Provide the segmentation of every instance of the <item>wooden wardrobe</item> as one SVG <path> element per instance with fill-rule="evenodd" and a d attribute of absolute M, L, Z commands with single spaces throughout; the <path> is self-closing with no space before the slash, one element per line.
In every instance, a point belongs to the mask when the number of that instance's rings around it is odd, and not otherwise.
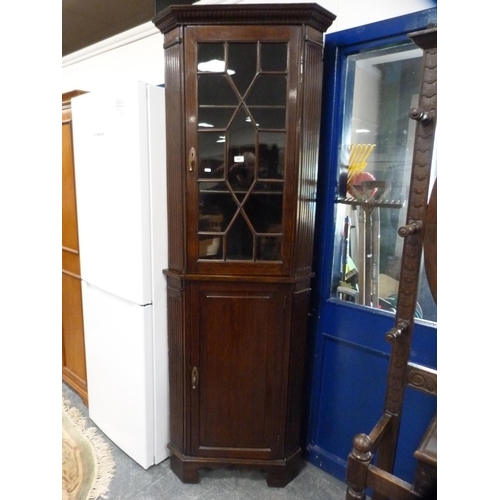
<path fill-rule="evenodd" d="M 77 215 L 74 170 L 72 132 L 71 98 L 86 92 L 78 90 L 62 94 L 62 380 L 79 394 L 85 404 L 88 405 L 84 335 L 80 272 Z"/>

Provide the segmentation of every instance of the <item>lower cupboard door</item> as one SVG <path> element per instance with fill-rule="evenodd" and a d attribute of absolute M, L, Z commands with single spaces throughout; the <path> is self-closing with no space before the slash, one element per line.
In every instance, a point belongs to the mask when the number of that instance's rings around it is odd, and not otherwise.
<path fill-rule="evenodd" d="M 191 371 L 190 389 L 192 397 L 191 426 L 191 453 L 196 456 L 235 459 L 266 459 L 275 458 L 282 447 L 280 443 L 280 415 L 285 403 L 283 399 L 284 388 L 283 366 L 285 311 L 286 294 L 276 285 L 202 283 L 193 285 L 191 297 L 194 314 L 192 318 Z"/>

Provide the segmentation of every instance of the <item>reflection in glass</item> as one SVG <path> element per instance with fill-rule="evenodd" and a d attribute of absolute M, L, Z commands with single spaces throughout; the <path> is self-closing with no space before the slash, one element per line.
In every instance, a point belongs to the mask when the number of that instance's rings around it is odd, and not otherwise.
<path fill-rule="evenodd" d="M 405 225 L 415 137 L 415 123 L 408 115 L 410 109 L 418 104 L 422 64 L 422 51 L 411 44 L 400 46 L 355 54 L 348 57 L 345 100 L 346 104 L 341 150 L 339 157 L 339 190 L 341 195 L 336 206 L 337 239 L 334 262 L 338 263 L 333 276 L 333 289 L 336 297 L 359 304 L 396 312 L 403 240 L 397 233 L 399 227 Z M 416 313 L 425 319 L 432 319 L 434 310 L 422 310 L 419 303 Z M 375 205 L 369 201 L 378 201 Z"/>
<path fill-rule="evenodd" d="M 224 43 L 199 43 L 198 46 L 198 71 L 213 71 L 214 66 L 207 64 L 213 61 L 220 61 L 221 64 L 218 67 L 218 71 L 225 71 L 224 56 Z"/>
<path fill-rule="evenodd" d="M 228 173 L 229 182 L 235 190 L 248 190 L 255 178 L 256 161 L 255 156 L 256 130 L 252 122 L 248 120 L 248 116 L 242 107 L 236 115 L 228 130 L 226 138 L 228 145 L 228 150 L 230 166 Z"/>
<path fill-rule="evenodd" d="M 199 218 L 199 231 L 206 233 L 220 233 L 222 230 L 223 214 L 202 214 Z"/>
<path fill-rule="evenodd" d="M 208 190 L 203 182 L 200 186 L 200 203 L 201 207 L 199 218 L 199 231 L 208 231 L 206 221 L 216 216 L 219 228 L 218 231 L 224 232 L 232 221 L 238 209 L 238 206 L 232 197 L 227 187 L 224 183 Z"/>
<path fill-rule="evenodd" d="M 282 236 L 273 236 L 268 235 L 264 236 L 257 236 L 257 260 L 269 261 L 273 261 L 280 260 L 282 240 Z"/>
<path fill-rule="evenodd" d="M 237 107 L 204 107 L 200 106 L 198 110 L 198 128 L 207 128 L 226 129 Z"/>
<path fill-rule="evenodd" d="M 246 191 L 249 189 L 254 181 L 256 173 L 256 162 L 254 153 L 250 151 L 246 151 L 240 156 L 232 156 L 235 161 L 235 163 L 229 167 L 228 178 L 230 186 L 237 192 Z"/>
<path fill-rule="evenodd" d="M 218 255 L 222 239 L 218 234 L 221 230 L 222 215 L 213 215 L 209 214 L 200 216 L 199 229 L 199 255 L 202 257 L 213 257 Z"/>
<path fill-rule="evenodd" d="M 276 179 L 283 179 L 284 171 L 284 157 L 285 133 L 277 132 L 259 132 L 259 178 Z"/>

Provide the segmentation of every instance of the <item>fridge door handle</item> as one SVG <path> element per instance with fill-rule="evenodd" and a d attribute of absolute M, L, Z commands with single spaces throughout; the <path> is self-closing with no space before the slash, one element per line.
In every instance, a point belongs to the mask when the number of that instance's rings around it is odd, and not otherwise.
<path fill-rule="evenodd" d="M 189 172 L 192 173 L 196 170 L 197 159 L 196 156 L 196 151 L 194 147 L 193 146 L 190 150 L 189 155 Z"/>

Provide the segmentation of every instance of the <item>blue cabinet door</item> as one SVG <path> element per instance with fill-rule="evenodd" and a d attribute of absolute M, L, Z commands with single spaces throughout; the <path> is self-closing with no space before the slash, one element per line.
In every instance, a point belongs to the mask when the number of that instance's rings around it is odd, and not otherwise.
<path fill-rule="evenodd" d="M 404 165 L 411 164 L 412 131 L 407 119 L 415 91 L 415 78 L 419 89 L 421 74 L 414 75 L 418 62 L 418 52 L 408 37 L 408 33 L 426 28 L 436 22 L 436 8 L 329 35 L 325 38 L 323 108 L 316 241 L 316 274 L 313 299 L 311 362 L 306 454 L 307 460 L 342 480 L 345 476 L 347 458 L 355 435 L 361 432 L 369 433 L 383 413 L 390 348 L 384 334 L 394 326 L 394 315 L 391 309 L 397 299 L 398 224 L 405 210 Z M 395 470 L 395 474 L 412 483 L 416 463 L 413 454 L 436 408 L 436 398 L 409 388 L 405 397 Z M 437 369 L 437 332 L 435 308 L 423 276 L 415 323 L 410 361 Z M 352 153 L 354 144 L 374 144 L 373 151 L 364 169 L 374 174 L 367 180 L 376 184 L 359 184 L 354 196 L 346 181 L 349 169 L 357 165 Z M 375 213 L 364 213 L 352 199 L 361 196 L 375 196 L 385 189 L 388 206 Z M 346 254 L 357 275 L 354 282 L 346 283 Z M 347 246 L 344 229 L 347 219 L 353 235 Z M 339 284 L 352 288 L 352 294 L 340 294 Z M 358 94 L 365 96 L 360 102 Z M 366 192 L 360 194 L 362 185 Z"/>

